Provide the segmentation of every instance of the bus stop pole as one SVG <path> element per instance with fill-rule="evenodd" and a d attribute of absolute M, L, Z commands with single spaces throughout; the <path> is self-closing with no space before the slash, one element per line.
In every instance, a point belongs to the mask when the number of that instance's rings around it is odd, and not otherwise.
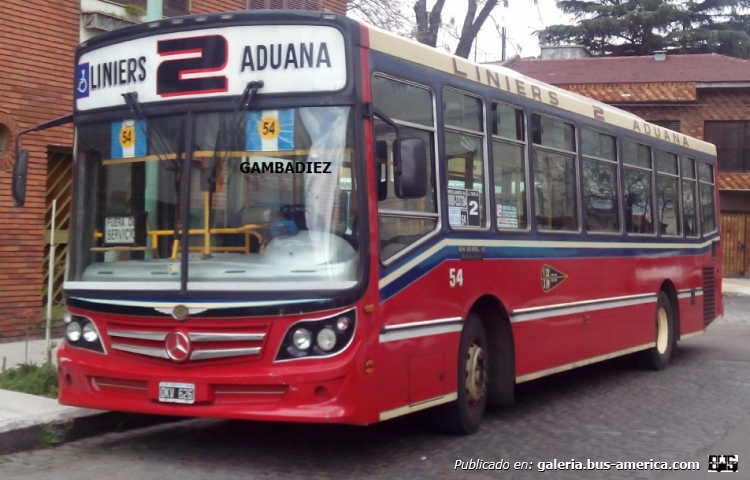
<path fill-rule="evenodd" d="M 158 226 L 159 222 L 157 210 L 158 186 L 159 162 L 145 162 L 145 174 L 146 178 L 144 196 L 145 204 L 144 206 L 149 218 L 154 226 Z M 158 21 L 163 18 L 163 0 L 147 0 L 147 22 Z M 151 243 L 151 237 L 148 237 L 148 247 L 154 248 L 157 246 Z M 157 152 L 146 152 L 152 154 Z"/>
<path fill-rule="evenodd" d="M 54 292 L 54 270 L 55 248 L 55 234 L 56 212 L 56 199 L 53 198 L 52 207 L 50 241 L 49 239 L 50 245 L 48 267 L 47 298 L 47 313 L 45 337 L 46 343 L 46 362 L 51 364 L 51 331 L 52 309 L 52 304 Z"/>
<path fill-rule="evenodd" d="M 163 16 L 163 0 L 147 0 L 147 21 L 156 21 L 160 20 Z"/>

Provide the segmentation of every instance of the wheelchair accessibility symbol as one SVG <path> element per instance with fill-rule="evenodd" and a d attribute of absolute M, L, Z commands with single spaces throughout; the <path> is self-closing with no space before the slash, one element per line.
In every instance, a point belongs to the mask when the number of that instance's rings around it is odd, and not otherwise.
<path fill-rule="evenodd" d="M 77 70 L 76 81 L 76 99 L 85 98 L 89 96 L 89 87 L 90 83 L 89 74 L 89 63 L 85 63 L 78 66 Z"/>

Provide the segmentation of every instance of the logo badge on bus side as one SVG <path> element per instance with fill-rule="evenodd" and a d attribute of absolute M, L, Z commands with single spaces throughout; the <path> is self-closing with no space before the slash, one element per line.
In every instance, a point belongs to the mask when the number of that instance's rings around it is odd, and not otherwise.
<path fill-rule="evenodd" d="M 190 357 L 191 344 L 188 336 L 181 332 L 177 331 L 169 334 L 165 341 L 165 349 L 168 357 L 177 362 L 184 362 Z"/>
<path fill-rule="evenodd" d="M 541 273 L 541 278 L 542 288 L 545 294 L 547 293 L 563 282 L 569 276 L 547 265 L 543 265 Z"/>

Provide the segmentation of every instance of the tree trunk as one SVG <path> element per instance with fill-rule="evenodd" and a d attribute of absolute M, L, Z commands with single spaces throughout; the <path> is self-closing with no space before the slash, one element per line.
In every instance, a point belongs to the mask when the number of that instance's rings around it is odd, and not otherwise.
<path fill-rule="evenodd" d="M 459 43 L 454 54 L 467 59 L 471 51 L 471 48 L 481 28 L 493 9 L 497 6 L 499 0 L 487 0 L 479 14 L 475 19 L 477 7 L 477 0 L 468 0 L 468 4 L 467 13 L 464 22 Z"/>
<path fill-rule="evenodd" d="M 436 48 L 437 39 L 437 35 L 441 25 L 441 13 L 446 0 L 438 0 L 433 7 L 432 11 L 427 12 L 426 4 L 426 0 L 417 0 L 414 5 L 414 9 L 416 17 L 417 29 L 417 40 L 422 43 Z"/>

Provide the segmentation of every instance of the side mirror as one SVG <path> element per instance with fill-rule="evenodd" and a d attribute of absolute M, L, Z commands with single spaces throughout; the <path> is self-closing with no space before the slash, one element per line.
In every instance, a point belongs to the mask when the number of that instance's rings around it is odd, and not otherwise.
<path fill-rule="evenodd" d="M 26 193 L 28 170 L 28 158 L 29 154 L 28 150 L 22 150 L 15 160 L 12 179 L 12 194 L 16 208 L 24 205 L 26 197 Z"/>
<path fill-rule="evenodd" d="M 403 139 L 398 139 L 394 141 L 395 192 L 397 197 L 402 199 L 419 198 L 426 196 L 427 186 L 427 169 L 426 150 L 424 141 L 420 138 L 407 138 Z"/>

